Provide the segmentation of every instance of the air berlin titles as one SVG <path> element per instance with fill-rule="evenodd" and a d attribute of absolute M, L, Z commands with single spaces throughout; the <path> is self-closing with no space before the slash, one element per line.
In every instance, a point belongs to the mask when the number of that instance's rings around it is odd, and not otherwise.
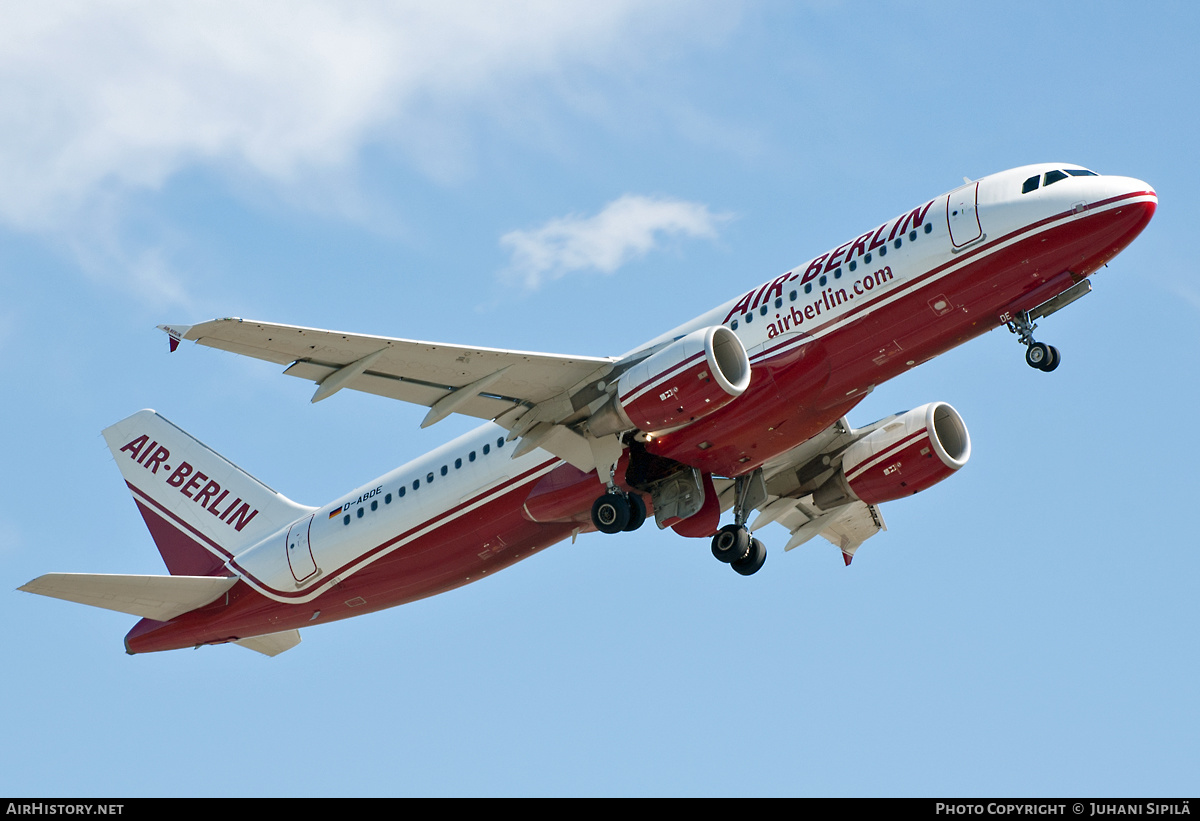
<path fill-rule="evenodd" d="M 237 496 L 228 506 L 224 503 L 230 492 L 185 461 L 179 463 L 173 472 L 167 473 L 171 470 L 169 462 L 170 452 L 156 441 L 150 441 L 148 435 L 142 435 L 123 446 L 119 452 L 128 452 L 130 458 L 154 475 L 160 475 L 169 487 L 178 489 L 180 493 L 206 510 L 220 521 L 240 532 L 258 513 L 257 509 L 251 510 L 249 504 Z M 164 471 L 159 474 L 160 465 Z"/>
<path fill-rule="evenodd" d="M 911 230 L 922 226 L 934 199 L 925 204 L 812 260 L 802 270 L 798 267 L 748 293 L 732 307 L 722 322 L 727 322 L 736 315 L 751 312 L 775 298 L 782 298 L 784 283 L 799 280 L 799 285 L 805 285 L 823 274 L 827 274 L 857 257 L 864 256 Z M 804 319 L 812 319 L 820 315 L 823 306 L 826 311 L 854 297 L 844 289 L 827 289 L 819 300 L 813 301 L 801 311 L 793 307 L 788 315 L 776 315 L 776 322 L 768 325 L 768 336 L 773 337 L 800 325 Z M 890 267 L 874 275 L 855 282 L 851 289 L 857 294 L 864 294 L 882 281 L 893 277 Z"/>

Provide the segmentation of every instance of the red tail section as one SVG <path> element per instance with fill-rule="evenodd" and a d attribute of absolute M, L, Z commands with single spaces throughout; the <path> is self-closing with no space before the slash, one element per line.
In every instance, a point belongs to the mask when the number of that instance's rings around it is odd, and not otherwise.
<path fill-rule="evenodd" d="M 145 409 L 106 429 L 103 434 L 171 575 L 225 575 L 224 565 L 231 557 L 315 509 L 299 505 L 282 496 L 153 411 Z"/>

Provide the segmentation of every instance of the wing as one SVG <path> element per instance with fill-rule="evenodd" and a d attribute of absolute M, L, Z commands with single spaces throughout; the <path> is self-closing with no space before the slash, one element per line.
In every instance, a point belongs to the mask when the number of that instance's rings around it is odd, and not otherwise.
<path fill-rule="evenodd" d="M 321 401 L 344 387 L 429 407 L 423 428 L 453 413 L 494 420 L 529 441 L 522 453 L 538 445 L 587 471 L 594 466 L 592 443 L 566 425 L 589 414 L 597 391 L 588 389 L 611 372 L 616 359 L 559 355 L 461 346 L 225 318 L 189 326 L 159 326 L 171 336 L 173 351 L 181 339 L 287 366 L 284 373 L 318 383 L 312 401 Z"/>
<path fill-rule="evenodd" d="M 754 507 L 760 514 L 749 524 L 752 531 L 774 522 L 781 523 L 792 535 L 784 549 L 790 550 L 819 535 L 841 550 L 847 566 L 858 548 L 866 539 L 887 528 L 878 506 L 854 500 L 828 509 L 819 508 L 813 500 L 813 492 L 840 468 L 841 453 L 851 444 L 895 417 L 888 417 L 862 429 L 852 429 L 844 418 L 808 441 L 763 466 L 763 486 L 756 498 L 762 500 Z M 733 507 L 734 485 L 733 480 L 718 480 L 717 487 L 723 510 Z"/>

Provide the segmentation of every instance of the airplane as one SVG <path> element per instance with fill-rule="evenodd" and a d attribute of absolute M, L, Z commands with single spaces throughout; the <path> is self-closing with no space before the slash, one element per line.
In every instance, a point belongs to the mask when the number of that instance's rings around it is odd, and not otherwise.
<path fill-rule="evenodd" d="M 927 489 L 965 466 L 972 448 L 965 421 L 949 403 L 931 402 L 856 429 L 845 417 L 877 385 L 999 326 L 1015 334 L 1031 367 L 1050 373 L 1062 362 L 1058 348 L 1035 340 L 1036 323 L 1091 292 L 1090 276 L 1137 238 L 1157 209 L 1157 194 L 1146 182 L 1061 163 L 1024 166 L 964 183 L 768 280 L 619 357 L 568 356 L 405 340 L 226 318 L 189 326 L 164 325 L 173 352 L 183 340 L 284 365 L 284 374 L 316 382 L 315 403 L 345 388 L 426 406 L 423 428 L 456 413 L 488 420 L 482 427 L 316 508 L 291 501 L 149 409 L 107 427 L 103 435 L 171 575 L 47 574 L 19 589 L 142 616 L 124 639 L 129 654 L 234 642 L 272 656 L 299 644 L 301 629 L 414 601 L 482 579 L 557 542 L 594 530 L 612 534 L 637 530 L 648 518 L 684 537 L 709 540 L 712 555 L 745 576 L 763 567 L 767 548 L 754 534 L 773 521 L 790 531 L 787 551 L 819 535 L 839 549 L 847 566 L 864 540 L 887 528 L 878 506 Z"/>

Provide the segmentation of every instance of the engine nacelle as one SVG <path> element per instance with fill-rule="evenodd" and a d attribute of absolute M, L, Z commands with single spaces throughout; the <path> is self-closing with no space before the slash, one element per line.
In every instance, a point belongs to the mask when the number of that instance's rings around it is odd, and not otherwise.
<path fill-rule="evenodd" d="M 964 421 L 953 407 L 943 402 L 934 402 L 911 410 L 851 445 L 842 456 L 842 472 L 815 493 L 814 500 L 824 509 L 834 506 L 848 489 L 851 498 L 874 504 L 895 500 L 926 489 L 947 477 L 965 465 L 970 455 L 970 438 Z"/>
<path fill-rule="evenodd" d="M 743 393 L 749 385 L 751 374 L 749 358 L 740 340 L 732 330 L 723 326 L 714 326 L 689 333 L 626 371 L 618 380 L 616 394 L 611 401 L 590 418 L 588 425 L 591 434 L 600 436 L 632 429 L 652 433 L 682 427 L 723 407 Z"/>

